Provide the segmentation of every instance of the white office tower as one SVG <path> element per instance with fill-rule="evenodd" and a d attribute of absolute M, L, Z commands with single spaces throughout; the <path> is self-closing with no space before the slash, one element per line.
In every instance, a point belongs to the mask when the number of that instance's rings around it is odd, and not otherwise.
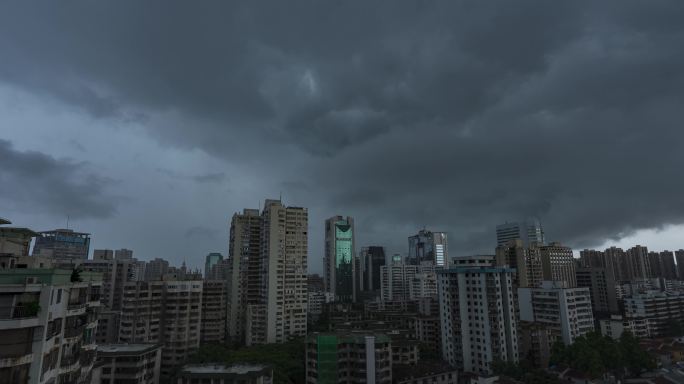
<path fill-rule="evenodd" d="M 530 218 L 522 221 L 506 223 L 496 226 L 497 242 L 497 246 L 500 247 L 506 245 L 509 241 L 518 239 L 522 241 L 524 246 L 528 247 L 534 244 L 543 244 L 545 240 L 544 237 L 544 232 L 540 221 L 534 218 Z"/>
<path fill-rule="evenodd" d="M 516 311 L 512 283 L 514 270 L 506 267 L 492 267 L 494 256 L 484 256 L 471 258 L 458 258 L 459 262 L 456 266 L 437 272 L 440 319 L 442 335 L 442 356 L 444 360 L 462 371 L 486 375 L 492 373 L 491 363 L 497 360 L 515 362 L 519 359 L 518 352 Z"/>
<path fill-rule="evenodd" d="M 566 284 L 556 281 L 544 281 L 540 288 L 518 288 L 518 297 L 520 309 L 520 320 L 534 322 L 548 326 L 551 331 L 551 343 L 561 340 L 567 345 L 571 344 L 578 337 L 588 333 L 594 331 L 594 322 L 589 288 L 568 288 Z"/>
<path fill-rule="evenodd" d="M 244 210 L 243 214 L 236 214 L 232 217 L 228 260 L 229 268 L 229 301 L 228 334 L 232 342 L 249 345 L 267 343 L 281 343 L 292 337 L 306 335 L 307 313 L 307 285 L 308 213 L 305 208 L 283 206 L 281 202 L 276 200 L 266 200 L 263 211 L 259 214 L 258 210 Z"/>

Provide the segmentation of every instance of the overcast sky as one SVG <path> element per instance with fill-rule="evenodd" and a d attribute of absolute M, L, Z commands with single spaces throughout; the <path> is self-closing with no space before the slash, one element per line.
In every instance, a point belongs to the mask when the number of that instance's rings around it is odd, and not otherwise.
<path fill-rule="evenodd" d="M 385 244 L 391 252 L 406 252 L 408 236 L 423 227 L 449 232 L 450 255 L 494 252 L 496 224 L 529 216 L 541 218 L 549 240 L 558 240 L 576 249 L 641 243 L 655 250 L 684 248 L 684 1 L 667 1 L 313 1 L 186 2 L 182 1 L 44 2 L 32 7 L 27 0 L 0 4 L 0 215 L 37 231 L 65 227 L 67 215 L 73 229 L 92 233 L 92 248 L 130 248 L 141 260 L 159 257 L 200 267 L 207 252 L 227 253 L 230 216 L 244 208 L 258 208 L 264 199 L 282 197 L 285 204 L 309 208 L 310 271 L 321 271 L 324 218 L 337 214 L 355 216 L 358 245 Z"/>

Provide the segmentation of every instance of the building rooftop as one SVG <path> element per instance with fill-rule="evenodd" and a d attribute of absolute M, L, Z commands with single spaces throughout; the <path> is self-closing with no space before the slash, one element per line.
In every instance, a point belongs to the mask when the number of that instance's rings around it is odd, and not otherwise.
<path fill-rule="evenodd" d="M 98 355 L 135 355 L 155 350 L 160 348 L 160 345 L 156 344 L 105 344 L 103 345 L 98 345 L 97 350 Z"/>
<path fill-rule="evenodd" d="M 8 224 L 12 224 L 10 223 L 12 222 L 4 218 L 0 217 L 0 225 Z"/>
<path fill-rule="evenodd" d="M 181 368 L 180 375 L 186 377 L 220 377 L 231 376 L 254 375 L 271 374 L 272 370 L 271 366 L 260 364 L 255 364 L 239 363 L 230 365 L 226 365 L 222 363 L 209 363 L 205 364 L 190 364 L 186 365 Z"/>
<path fill-rule="evenodd" d="M 407 379 L 412 379 L 443 374 L 449 372 L 457 372 L 456 368 L 441 360 L 426 360 L 422 359 L 418 365 L 408 365 L 400 364 L 394 365 L 392 369 L 394 381 L 403 381 Z"/>

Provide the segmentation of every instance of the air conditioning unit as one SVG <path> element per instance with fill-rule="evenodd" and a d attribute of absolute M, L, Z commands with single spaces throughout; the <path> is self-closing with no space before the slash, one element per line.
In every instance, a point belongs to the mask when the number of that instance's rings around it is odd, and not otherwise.
<path fill-rule="evenodd" d="M 26 277 L 25 280 L 25 284 L 38 284 L 38 278 L 34 276 L 30 276 L 32 277 Z"/>

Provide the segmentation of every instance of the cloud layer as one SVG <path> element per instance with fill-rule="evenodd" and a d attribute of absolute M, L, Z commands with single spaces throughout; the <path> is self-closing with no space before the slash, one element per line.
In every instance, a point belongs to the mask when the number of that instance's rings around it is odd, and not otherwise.
<path fill-rule="evenodd" d="M 550 237 L 578 247 L 594 245 L 644 229 L 684 223 L 682 166 L 684 97 L 684 3 L 678 1 L 551 2 L 526 0 L 513 3 L 468 1 L 367 3 L 306 1 L 227 3 L 141 2 L 92 3 L 28 6 L 24 1 L 4 6 L 0 16 L 0 81 L 77 107 L 95 119 L 141 123 L 156 141 L 184 150 L 200 150 L 278 185 L 294 204 L 315 207 L 311 236 L 322 236 L 320 219 L 335 214 L 356 215 L 362 243 L 386 243 L 402 250 L 405 236 L 423 225 L 451 232 L 452 248 L 461 253 L 492 250 L 496 223 L 532 215 L 542 218 Z M 197 170 L 194 176 L 164 170 L 159 176 L 191 179 L 207 186 L 230 181 L 226 174 Z M 106 217 L 114 208 L 93 203 L 89 210 Z M 102 181 L 87 184 L 96 201 Z"/>

